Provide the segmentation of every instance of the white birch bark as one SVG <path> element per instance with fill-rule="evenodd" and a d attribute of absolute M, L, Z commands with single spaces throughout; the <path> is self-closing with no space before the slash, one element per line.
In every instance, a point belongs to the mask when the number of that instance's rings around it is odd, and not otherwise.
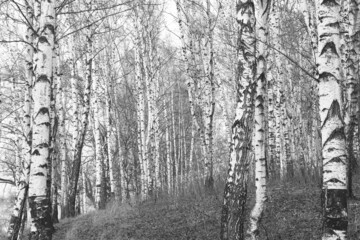
<path fill-rule="evenodd" d="M 148 195 L 150 179 L 148 159 L 148 154 L 146 137 L 145 120 L 145 97 L 142 74 L 142 67 L 144 66 L 142 60 L 143 56 L 142 55 L 143 49 L 140 28 L 141 30 L 141 25 L 140 18 L 137 12 L 135 12 L 135 28 L 136 32 L 135 47 L 135 70 L 136 76 L 137 100 L 137 106 L 138 128 L 138 143 L 139 153 L 141 161 L 141 179 L 142 177 L 141 195 L 143 199 Z"/>
<path fill-rule="evenodd" d="M 164 113 L 166 121 L 165 122 L 166 125 L 165 130 L 165 135 L 166 159 L 166 167 L 167 175 L 166 173 L 167 179 L 167 192 L 170 196 L 172 193 L 172 173 L 171 154 L 171 149 L 170 130 L 170 119 L 168 111 L 166 104 L 164 104 Z"/>
<path fill-rule="evenodd" d="M 59 157 L 59 161 L 61 164 L 61 179 L 60 186 L 61 190 L 60 199 L 60 219 L 65 217 L 66 215 L 67 217 L 67 205 L 68 205 L 67 201 L 68 197 L 67 192 L 68 194 L 67 184 L 68 180 L 67 161 L 66 163 L 67 156 L 66 151 L 67 147 L 66 135 L 67 137 L 65 123 L 66 114 L 65 110 L 66 102 L 66 94 L 64 90 L 64 83 L 62 83 L 58 86 L 60 86 L 59 92 L 60 92 L 59 115 L 59 140 L 60 146 Z"/>
<path fill-rule="evenodd" d="M 93 93 L 94 93 L 92 106 L 94 113 L 94 128 L 93 133 L 94 131 L 95 147 L 95 206 L 98 210 L 104 208 L 103 190 L 103 178 L 104 164 L 102 156 L 101 136 L 100 129 L 100 124 L 101 114 L 100 110 L 101 106 L 100 95 L 101 95 L 100 90 L 99 64 L 96 58 L 93 65 Z"/>
<path fill-rule="evenodd" d="M 258 35 L 257 51 L 256 82 L 255 115 L 255 134 L 254 138 L 255 158 L 255 178 L 256 194 L 255 205 L 250 214 L 250 226 L 249 231 L 250 239 L 255 240 L 259 238 L 259 223 L 261 219 L 266 199 L 267 199 L 266 192 L 266 167 L 265 144 L 265 138 L 264 129 L 265 125 L 264 118 L 264 107 L 266 75 L 266 57 L 267 51 L 266 47 L 267 35 L 267 25 L 271 0 L 255 0 L 256 31 Z"/>
<path fill-rule="evenodd" d="M 172 120 L 173 138 L 173 150 L 174 154 L 173 165 L 174 170 L 173 179 L 173 186 L 175 195 L 178 195 L 179 184 L 178 181 L 178 148 L 178 141 L 176 141 L 177 137 L 176 123 L 175 118 L 175 98 L 174 94 L 175 90 L 174 88 L 171 93 L 172 101 L 172 115 L 171 113 Z"/>
<path fill-rule="evenodd" d="M 310 36 L 314 62 L 316 63 L 317 53 L 318 49 L 318 42 L 317 29 L 315 15 L 315 5 L 313 1 L 309 0 L 301 0 L 300 5 L 300 9 L 302 10 L 304 17 L 307 29 Z"/>
<path fill-rule="evenodd" d="M 111 122 L 111 101 L 110 90 L 112 89 L 111 78 L 110 78 L 106 80 L 106 100 L 105 98 L 106 104 L 106 123 L 105 121 L 106 127 L 107 153 L 109 165 L 109 171 L 110 189 L 110 195 L 116 199 L 118 198 L 118 192 L 116 186 L 116 180 L 114 174 L 114 165 L 112 151 L 113 144 Z"/>
<path fill-rule="evenodd" d="M 52 64 L 54 43 L 55 27 L 55 2 L 50 0 L 41 2 L 41 10 L 39 22 L 40 35 L 36 37 L 35 41 L 37 50 L 34 56 L 34 67 L 35 81 L 33 85 L 32 97 L 34 101 L 33 108 L 33 126 L 32 145 L 31 164 L 29 184 L 29 206 L 31 213 L 30 239 L 51 239 L 53 229 L 50 212 L 50 201 L 48 193 L 48 188 L 47 179 L 49 172 L 49 157 L 50 137 L 51 131 L 50 126 L 50 118 L 49 114 L 50 110 L 51 82 L 53 74 L 53 68 Z"/>
<path fill-rule="evenodd" d="M 146 165 L 144 160 L 143 147 L 143 137 L 144 131 L 143 129 L 144 125 L 142 124 L 144 120 L 144 115 L 143 117 L 144 112 L 143 101 L 144 96 L 143 95 L 143 89 L 141 75 L 141 70 L 139 60 L 140 56 L 139 55 L 138 50 L 135 50 L 135 63 L 136 83 L 137 105 L 137 134 L 138 152 L 140 164 L 141 177 L 140 175 L 141 181 L 141 198 L 145 198 L 147 194 L 147 190 L 146 169 Z"/>
<path fill-rule="evenodd" d="M 348 223 L 347 216 L 347 176 L 346 172 L 348 162 L 345 142 L 346 138 L 344 130 L 344 118 L 342 108 L 343 106 L 341 85 L 343 81 L 341 74 L 341 47 L 339 21 L 341 21 L 340 14 L 340 1 L 336 0 L 331 2 L 317 0 L 317 7 L 318 31 L 319 41 L 317 62 L 318 60 L 319 84 L 319 98 L 321 125 L 322 153 L 323 165 L 323 190 L 324 224 L 322 240 L 335 239 L 343 240 L 347 238 L 347 227 Z"/>
<path fill-rule="evenodd" d="M 211 10 L 211 5 L 210 0 L 207 0 L 206 3 L 207 27 L 207 38 L 205 63 L 206 69 L 206 81 L 205 79 L 206 87 L 205 94 L 207 97 L 205 112 L 205 117 L 204 121 L 205 125 L 205 139 L 207 150 L 206 148 L 207 161 L 205 161 L 205 171 L 206 169 L 205 178 L 205 186 L 211 189 L 213 188 L 214 179 L 213 178 L 213 119 L 215 108 L 215 93 L 214 70 L 215 59 L 214 56 L 214 49 L 213 42 L 214 44 L 213 33 L 213 22 Z"/>
<path fill-rule="evenodd" d="M 273 34 L 272 39 L 275 51 L 273 51 L 274 59 L 275 70 L 273 74 L 275 84 L 276 92 L 275 120 L 276 124 L 276 144 L 277 158 L 279 162 L 280 170 L 280 179 L 283 179 L 286 172 L 286 160 L 284 136 L 285 128 L 286 123 L 283 121 L 286 116 L 283 109 L 285 108 L 284 101 L 284 85 L 286 80 L 285 77 L 285 69 L 284 64 L 285 60 L 283 56 L 276 50 L 282 49 L 280 42 L 281 31 L 280 33 L 281 26 L 280 23 L 281 19 L 280 12 L 280 4 L 277 0 L 272 3 L 272 8 L 273 12 L 271 18 L 271 29 Z"/>

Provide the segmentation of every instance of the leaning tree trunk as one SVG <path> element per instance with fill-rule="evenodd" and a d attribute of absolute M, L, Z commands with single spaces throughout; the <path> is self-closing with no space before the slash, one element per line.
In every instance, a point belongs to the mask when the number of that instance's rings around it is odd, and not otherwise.
<path fill-rule="evenodd" d="M 323 184 L 322 188 L 323 218 L 323 240 L 334 239 L 342 240 L 347 238 L 348 217 L 347 212 L 347 176 L 346 171 L 348 163 L 346 147 L 346 138 L 344 128 L 344 123 L 342 95 L 342 85 L 340 53 L 341 46 L 339 21 L 340 19 L 340 0 L 330 1 L 317 0 L 318 35 L 319 37 L 318 54 L 319 90 L 319 98 L 321 125 L 322 153 L 323 165 Z"/>
<path fill-rule="evenodd" d="M 37 240 L 38 239 L 51 239 L 53 230 L 53 225 L 51 219 L 51 203 L 48 193 L 49 191 L 47 183 L 50 163 L 49 162 L 50 155 L 49 154 L 51 127 L 49 114 L 50 110 L 50 105 L 51 85 L 53 74 L 52 60 L 53 56 L 55 28 L 54 24 L 55 16 L 55 1 L 41 1 L 41 11 L 39 21 L 39 35 L 35 38 L 36 48 L 34 59 L 34 67 L 35 81 L 33 85 L 32 97 L 34 102 L 33 105 L 33 128 L 32 143 L 31 164 L 29 184 L 29 195 L 28 199 L 31 216 L 31 223 L 29 239 Z"/>
<path fill-rule="evenodd" d="M 250 216 L 250 227 L 249 231 L 250 239 L 255 240 L 259 238 L 259 223 L 261 219 L 266 199 L 267 199 L 266 192 L 266 173 L 265 134 L 264 107 L 266 74 L 266 58 L 267 24 L 271 0 L 255 0 L 256 12 L 256 29 L 258 36 L 257 50 L 256 83 L 255 117 L 255 132 L 254 136 L 255 160 L 255 174 L 256 196 L 255 205 L 252 210 Z"/>
<path fill-rule="evenodd" d="M 238 40 L 238 54 L 239 62 L 236 77 L 237 81 L 236 86 L 236 90 L 237 94 L 236 99 L 237 104 L 235 118 L 232 127 L 232 135 L 230 149 L 230 161 L 228 174 L 224 192 L 224 200 L 222 208 L 221 227 L 221 231 L 220 235 L 222 240 L 233 239 L 244 239 L 245 206 L 247 198 L 247 189 L 249 170 L 251 159 L 248 153 L 251 151 L 251 144 L 254 114 L 254 90 L 252 86 L 254 84 L 255 62 L 255 13 L 254 2 L 251 0 L 244 1 L 238 0 L 236 5 L 237 13 L 237 21 L 239 25 Z"/>

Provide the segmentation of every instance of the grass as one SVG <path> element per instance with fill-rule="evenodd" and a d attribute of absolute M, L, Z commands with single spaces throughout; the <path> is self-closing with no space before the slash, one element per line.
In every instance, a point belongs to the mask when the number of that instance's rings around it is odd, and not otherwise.
<path fill-rule="evenodd" d="M 120 206 L 113 205 L 106 209 L 86 214 L 75 219 L 68 219 L 55 226 L 57 230 L 54 236 L 54 240 L 76 240 L 129 239 L 133 240 L 148 239 L 212 239 L 218 235 L 219 223 L 217 217 L 219 214 L 220 205 L 214 197 L 210 197 L 200 203 L 196 203 L 193 198 L 185 198 L 178 199 L 176 203 L 170 199 L 165 199 L 155 202 L 151 200 L 135 206 L 131 206 L 127 204 Z"/>
<path fill-rule="evenodd" d="M 200 187 L 193 187 L 188 195 L 175 199 L 165 197 L 158 201 L 151 200 L 133 205 L 126 204 L 120 206 L 113 204 L 105 210 L 96 211 L 71 219 L 65 219 L 55 226 L 56 230 L 53 240 L 100 240 L 104 239 L 111 240 L 127 240 L 192 239 L 219 239 L 222 185 L 220 182 L 216 188 L 218 190 L 216 194 L 206 195 Z M 268 193 L 269 198 L 264 212 L 264 216 L 260 227 L 261 233 L 260 239 L 273 240 L 313 240 L 321 238 L 321 223 L 320 188 L 314 184 L 272 183 Z M 360 227 L 360 201 L 350 200 L 349 205 L 349 239 L 359 239 Z M 354 185 L 356 194 L 360 195 L 360 185 L 358 179 Z M 248 209 L 252 207 L 253 201 L 249 201 Z M 250 192 L 250 198 L 253 198 L 254 193 Z"/>

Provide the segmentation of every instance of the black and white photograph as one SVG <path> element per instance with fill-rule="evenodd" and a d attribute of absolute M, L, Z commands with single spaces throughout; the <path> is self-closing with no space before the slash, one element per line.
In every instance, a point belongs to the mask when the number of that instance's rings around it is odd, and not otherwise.
<path fill-rule="evenodd" d="M 31 0 L 0 0 L 0 239 L 7 240 L 301 240 L 360 240 L 360 0 Z"/>

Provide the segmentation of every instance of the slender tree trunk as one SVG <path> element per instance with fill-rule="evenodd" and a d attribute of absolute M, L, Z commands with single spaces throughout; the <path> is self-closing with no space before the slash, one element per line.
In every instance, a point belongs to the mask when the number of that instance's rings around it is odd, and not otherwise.
<path fill-rule="evenodd" d="M 258 36 L 257 51 L 256 87 L 255 114 L 255 137 L 254 142 L 255 146 L 255 178 L 256 194 L 255 205 L 252 210 L 250 216 L 250 227 L 249 231 L 250 239 L 255 240 L 259 238 L 259 224 L 262 216 L 265 203 L 267 198 L 266 193 L 267 182 L 266 169 L 266 160 L 265 155 L 266 151 L 265 147 L 264 130 L 265 125 L 264 120 L 264 101 L 266 93 L 264 92 L 266 80 L 266 58 L 267 24 L 271 0 L 255 0 L 256 12 L 256 29 Z"/>
<path fill-rule="evenodd" d="M 59 104 L 60 108 L 59 109 L 59 142 L 60 144 L 59 149 L 60 147 L 59 154 L 59 161 L 61 164 L 61 173 L 60 171 L 61 176 L 60 189 L 61 187 L 60 202 L 60 218 L 63 218 L 69 215 L 67 210 L 68 206 L 67 200 L 68 200 L 67 192 L 68 194 L 67 184 L 68 176 L 67 165 L 66 158 L 67 160 L 66 145 L 66 136 L 67 136 L 66 132 L 65 121 L 66 115 L 65 111 L 66 101 L 66 94 L 64 90 L 64 83 L 60 83 L 59 87 L 60 97 L 61 98 Z"/>
<path fill-rule="evenodd" d="M 58 111 L 57 107 L 58 103 L 58 88 L 61 83 L 60 62 L 60 49 L 57 41 L 55 38 L 55 44 L 53 52 L 54 52 L 53 57 L 53 73 L 52 84 L 51 104 L 50 108 L 51 136 L 50 152 L 51 170 L 51 178 L 49 179 L 51 182 L 51 214 L 53 223 L 59 223 L 58 214 L 58 195 L 57 170 L 59 162 L 59 156 L 58 151 L 56 147 L 59 141 L 58 138 Z M 55 24 L 57 21 L 55 18 Z"/>
<path fill-rule="evenodd" d="M 118 192 L 116 186 L 116 180 L 114 174 L 114 164 L 112 152 L 112 140 L 111 117 L 111 100 L 110 91 L 112 88 L 112 80 L 110 77 L 106 82 L 106 130 L 107 150 L 107 154 L 109 165 L 109 170 L 110 190 L 110 194 L 112 198 L 117 199 L 118 197 Z"/>
<path fill-rule="evenodd" d="M 87 189 L 86 182 L 86 164 L 84 163 L 81 168 L 82 180 L 83 189 L 82 196 L 82 212 L 84 215 L 87 211 L 87 202 L 86 187 Z"/>
<path fill-rule="evenodd" d="M 142 59 L 145 56 L 142 56 L 143 44 L 141 37 L 141 25 L 140 18 L 136 11 L 136 22 L 135 26 L 136 32 L 136 36 L 135 43 L 136 41 L 135 52 L 135 63 L 136 83 L 138 99 L 137 100 L 138 127 L 138 144 L 141 166 L 141 175 L 142 181 L 141 192 L 141 196 L 144 200 L 149 192 L 149 185 L 150 181 L 149 176 L 149 170 L 146 135 L 145 122 L 145 98 L 143 82 L 142 69 L 143 64 Z"/>
<path fill-rule="evenodd" d="M 319 90 L 319 99 L 321 123 L 322 154 L 323 164 L 323 185 L 322 198 L 324 210 L 323 215 L 323 240 L 334 239 L 342 240 L 347 238 L 348 217 L 347 212 L 347 176 L 346 171 L 348 164 L 346 145 L 346 138 L 344 130 L 344 120 L 342 106 L 342 94 L 341 83 L 342 85 L 340 54 L 341 45 L 340 40 L 340 30 L 338 22 L 340 18 L 340 1 L 336 0 L 331 4 L 325 1 L 317 0 L 318 33 L 319 37 L 318 54 Z"/>
<path fill-rule="evenodd" d="M 167 175 L 166 173 L 167 179 L 167 192 L 170 196 L 172 192 L 172 173 L 171 154 L 171 149 L 170 130 L 170 126 L 169 128 L 170 122 L 170 118 L 168 112 L 168 110 L 166 104 L 164 104 L 164 112 L 166 121 L 165 122 L 166 125 L 165 130 L 165 134 L 166 158 L 166 167 Z"/>
<path fill-rule="evenodd" d="M 301 4 L 300 6 L 303 13 L 306 25 L 307 28 L 311 39 L 311 44 L 314 62 L 316 63 L 317 54 L 318 48 L 318 40 L 316 28 L 315 9 L 315 5 L 313 1 L 309 0 L 301 0 Z"/>
<path fill-rule="evenodd" d="M 94 128 L 95 150 L 95 207 L 98 209 L 103 209 L 105 206 L 104 198 L 103 197 L 104 193 L 103 184 L 104 162 L 102 155 L 101 137 L 100 128 L 100 120 L 101 116 L 100 109 L 100 94 L 99 90 L 100 86 L 100 78 L 98 70 L 99 70 L 98 62 L 96 62 L 93 73 L 94 82 L 93 86 L 94 98 L 93 102 L 94 116 Z"/>
<path fill-rule="evenodd" d="M 280 170 L 280 179 L 283 179 L 286 174 L 286 156 L 285 149 L 286 121 L 286 114 L 284 114 L 285 104 L 284 85 L 286 81 L 285 75 L 284 58 L 281 54 L 276 51 L 273 51 L 275 69 L 274 73 L 274 77 L 276 92 L 276 104 L 275 108 L 276 128 L 276 144 L 277 158 L 279 162 Z M 271 17 L 271 24 L 273 35 L 273 44 L 275 49 L 281 49 L 282 47 L 280 41 L 281 30 L 280 1 L 272 1 L 272 7 L 273 13 Z"/>

